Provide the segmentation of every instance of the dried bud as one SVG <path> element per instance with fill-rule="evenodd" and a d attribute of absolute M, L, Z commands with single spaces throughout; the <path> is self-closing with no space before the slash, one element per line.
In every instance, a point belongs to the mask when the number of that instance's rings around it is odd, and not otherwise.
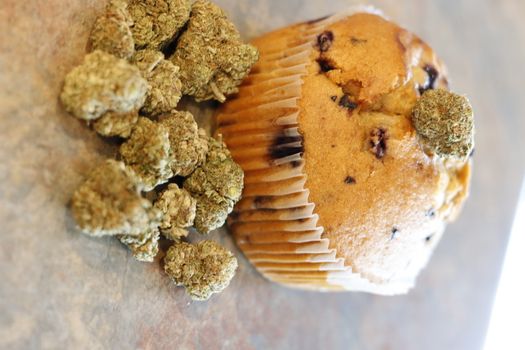
<path fill-rule="evenodd" d="M 194 225 L 199 232 L 205 234 L 223 225 L 228 215 L 232 210 L 236 202 L 240 199 L 243 187 L 244 174 L 240 166 L 234 162 L 225 144 L 210 137 L 208 144 L 209 150 L 206 156 L 206 161 L 191 174 L 184 182 L 184 188 L 188 190 L 197 200 L 197 211 Z"/>
<path fill-rule="evenodd" d="M 166 183 L 173 174 L 169 165 L 170 154 L 169 133 L 167 128 L 161 124 L 150 120 L 146 118 L 141 117 L 133 129 L 129 139 L 120 146 L 120 153 L 124 162 L 132 168 L 139 177 L 147 192 L 159 184 Z"/>
<path fill-rule="evenodd" d="M 127 3 L 123 1 L 112 0 L 108 5 L 104 14 L 97 18 L 90 36 L 91 46 L 92 50 L 100 50 L 111 54 L 119 58 L 128 59 L 133 55 L 135 45 L 130 27 L 134 24 L 127 10 Z"/>
<path fill-rule="evenodd" d="M 94 236 L 112 235 L 121 234 L 137 235 L 146 230 L 151 224 L 153 213 L 151 209 L 151 202 L 141 197 L 136 175 L 121 162 L 113 160 L 108 160 L 90 174 L 88 179 L 76 190 L 72 198 L 72 212 L 78 226 L 84 233 Z"/>
<path fill-rule="evenodd" d="M 169 112 L 175 109 L 181 97 L 181 91 L 182 85 L 179 79 L 179 68 L 163 58 L 163 54 L 157 51 L 149 50 L 143 50 L 144 52 L 134 56 L 134 61 L 141 70 L 143 75 L 147 80 L 150 86 L 148 92 L 142 111 L 146 114 L 153 116 Z"/>
<path fill-rule="evenodd" d="M 203 194 L 210 191 L 215 191 L 221 196 L 235 202 L 239 200 L 242 192 L 244 174 L 241 167 L 233 160 L 225 144 L 221 141 L 216 140 L 210 137 L 209 140 L 209 150 L 204 164 L 196 170 L 193 173 L 184 183 L 184 187 L 193 193 L 199 194 Z"/>
<path fill-rule="evenodd" d="M 107 137 L 117 136 L 125 138 L 129 137 L 132 129 L 137 122 L 139 117 L 137 111 L 133 111 L 124 113 L 111 112 L 107 112 L 98 119 L 93 123 L 93 127 L 97 133 L 103 136 L 109 136 Z"/>
<path fill-rule="evenodd" d="M 195 221 L 194 222 L 194 227 L 202 234 L 206 234 L 224 225 L 227 218 L 228 214 L 232 212 L 235 202 L 219 195 L 214 191 L 210 191 L 196 197 L 197 201 Z"/>
<path fill-rule="evenodd" d="M 136 236 L 126 235 L 119 235 L 118 237 L 120 241 L 128 247 L 131 251 L 133 255 L 138 261 L 147 262 L 153 262 L 155 257 L 159 250 L 158 242 L 159 238 L 159 230 L 155 227 L 151 227 L 144 232 Z"/>
<path fill-rule="evenodd" d="M 129 12 L 134 21 L 134 25 L 132 31 L 135 42 L 137 48 L 144 48 L 161 49 L 176 37 L 177 33 L 185 24 L 188 20 L 191 6 L 190 0 L 131 0 L 129 3 Z"/>
<path fill-rule="evenodd" d="M 194 96 L 197 101 L 215 99 L 221 102 L 225 100 L 225 95 L 237 92 L 237 87 L 253 65 L 258 59 L 258 52 L 256 48 L 242 43 L 238 32 L 235 27 L 227 18 L 225 13 L 219 7 L 208 1 L 198 0 L 192 6 L 190 19 L 187 30 L 180 36 L 176 50 L 171 59 L 174 64 L 180 67 L 183 90 L 183 94 Z"/>
<path fill-rule="evenodd" d="M 183 242 L 177 243 L 169 248 L 164 259 L 165 266 L 164 267 L 165 271 L 177 285 L 184 286 L 193 300 L 208 300 L 212 294 L 220 292 L 228 286 L 235 273 L 235 271 L 238 265 L 237 260 L 232 253 L 213 241 L 201 241 L 194 245 Z"/>
<path fill-rule="evenodd" d="M 131 61 L 139 68 L 142 74 L 146 77 L 150 75 L 155 67 L 164 59 L 164 54 L 157 50 L 146 49 L 144 50 L 136 51 Z"/>
<path fill-rule="evenodd" d="M 162 219 L 160 225 L 161 231 L 166 238 L 173 240 L 177 240 L 187 235 L 188 231 L 185 228 L 192 226 L 194 222 L 196 211 L 196 200 L 192 198 L 189 192 L 183 189 L 181 189 L 175 184 L 170 184 L 166 190 L 162 192 L 159 198 L 154 205 L 162 214 Z"/>
<path fill-rule="evenodd" d="M 174 175 L 187 176 L 193 172 L 196 168 L 204 162 L 208 148 L 208 143 L 204 130 L 199 129 L 191 113 L 185 112 L 174 111 L 169 114 L 162 116 L 160 123 L 169 129 L 169 136 L 171 148 L 171 154 L 170 165 Z"/>
<path fill-rule="evenodd" d="M 440 157 L 465 159 L 472 151 L 474 142 L 473 137 L 474 128 L 473 113 L 471 106 L 467 98 L 453 93 L 443 89 L 426 90 L 417 102 L 413 110 L 412 119 L 414 126 L 424 145 Z"/>
<path fill-rule="evenodd" d="M 82 65 L 75 68 L 66 76 L 61 98 L 62 102 L 67 110 L 78 118 L 88 120 L 96 119 L 108 111 L 124 113 L 139 109 L 145 101 L 148 85 L 145 79 L 143 79 L 138 68 L 125 61 L 103 51 L 97 50 L 87 55 Z"/>

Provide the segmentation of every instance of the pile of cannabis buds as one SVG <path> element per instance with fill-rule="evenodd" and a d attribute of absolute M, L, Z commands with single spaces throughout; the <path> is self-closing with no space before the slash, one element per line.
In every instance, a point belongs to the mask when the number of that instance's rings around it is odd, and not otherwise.
<path fill-rule="evenodd" d="M 187 236 L 189 227 L 193 226 L 203 235 L 223 225 L 241 195 L 244 175 L 241 168 L 235 163 L 223 142 L 208 136 L 196 123 L 191 113 L 175 109 L 182 95 L 192 96 L 197 102 L 213 99 L 223 102 L 226 95 L 236 92 L 238 86 L 259 57 L 255 47 L 242 43 L 238 32 L 220 8 L 208 1 L 198 0 L 192 4 L 190 0 L 113 0 L 95 23 L 90 38 L 90 50 L 83 62 L 66 76 L 61 98 L 66 110 L 76 117 L 87 121 L 101 136 L 122 138 L 118 160 L 107 160 L 90 174 L 88 178 L 74 193 L 71 203 L 73 216 L 82 232 L 92 236 L 115 236 L 130 249 L 135 258 L 141 261 L 152 262 L 159 251 L 158 242 L 160 233 L 174 242 L 164 257 L 164 269 L 177 285 L 183 285 L 194 300 L 205 300 L 228 285 L 237 267 L 237 261 L 233 254 L 213 241 L 206 240 L 193 244 L 182 242 L 181 238 Z"/>

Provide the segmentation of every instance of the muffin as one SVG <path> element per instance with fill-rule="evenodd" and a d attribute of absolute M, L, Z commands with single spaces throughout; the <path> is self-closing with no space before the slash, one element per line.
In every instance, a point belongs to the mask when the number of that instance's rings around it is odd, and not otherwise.
<path fill-rule="evenodd" d="M 216 116 L 217 133 L 222 135 L 235 160 L 245 171 L 245 187 L 242 200 L 237 204 L 228 224 L 239 247 L 254 266 L 268 279 L 291 287 L 319 290 L 355 290 L 387 295 L 404 293 L 412 287 L 419 272 L 426 264 L 447 223 L 456 217 L 468 193 L 473 135 L 472 112 L 466 98 L 449 92 L 446 68 L 430 47 L 418 37 L 386 19 L 375 11 L 362 9 L 276 30 L 252 41 L 260 52 L 260 59 L 233 98 L 222 106 Z"/>

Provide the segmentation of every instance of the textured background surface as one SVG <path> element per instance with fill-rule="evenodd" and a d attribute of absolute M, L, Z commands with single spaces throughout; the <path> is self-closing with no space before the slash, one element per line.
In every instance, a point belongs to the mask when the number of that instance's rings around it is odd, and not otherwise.
<path fill-rule="evenodd" d="M 106 143 L 78 121 L 64 113 L 57 100 L 64 74 L 82 59 L 90 25 L 106 1 L 56 0 L 1 0 L 0 8 L 0 348 L 208 348 L 305 349 L 309 348 L 372 349 L 475 349 L 481 347 L 525 162 L 525 108 L 523 102 L 525 47 L 524 2 L 519 0 L 375 1 L 388 15 L 427 40 L 448 64 L 454 90 L 468 93 L 475 108 L 478 129 L 472 194 L 459 221 L 450 227 L 429 266 L 420 277 L 418 287 L 407 296 L 382 297 L 360 294 L 322 294 L 290 290 L 265 282 L 241 256 L 239 272 L 229 288 L 206 303 L 191 302 L 181 289 L 173 287 L 162 273 L 158 263 L 145 264 L 134 261 L 123 246 L 111 239 L 92 239 L 76 232 L 66 206 L 72 192 L 91 168 L 102 159 L 115 153 L 115 147 Z M 333 13 L 350 5 L 352 1 L 239 1 L 216 1 L 227 10 L 247 38 L 288 23 Z M 235 250 L 224 231 L 213 235 Z"/>

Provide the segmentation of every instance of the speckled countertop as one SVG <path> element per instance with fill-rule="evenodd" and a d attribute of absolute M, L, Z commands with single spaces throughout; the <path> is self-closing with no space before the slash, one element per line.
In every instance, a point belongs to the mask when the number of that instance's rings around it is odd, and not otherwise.
<path fill-rule="evenodd" d="M 123 246 L 113 239 L 92 239 L 77 232 L 65 204 L 86 173 L 100 160 L 115 153 L 115 149 L 62 110 L 57 98 L 64 74 L 83 58 L 89 28 L 106 1 L 2 0 L 0 8 L 0 349 L 57 348 L 96 348 L 269 349 L 479 349 L 482 343 L 519 187 L 525 168 L 525 110 L 523 99 L 525 48 L 524 2 L 517 0 L 499 2 L 486 0 L 436 1 L 426 0 L 374 1 L 385 13 L 425 38 L 447 62 L 455 91 L 468 93 L 476 110 L 477 139 L 472 194 L 460 219 L 449 228 L 428 268 L 421 275 L 417 288 L 406 296 L 384 297 L 353 293 L 327 294 L 290 290 L 265 281 L 241 256 L 239 272 L 228 289 L 205 303 L 193 302 L 164 276 L 158 263 L 146 264 L 133 260 Z M 282 25 L 335 12 L 348 6 L 352 1 L 235 1 L 219 0 L 247 38 Z M 213 236 L 238 253 L 224 229 Z"/>

